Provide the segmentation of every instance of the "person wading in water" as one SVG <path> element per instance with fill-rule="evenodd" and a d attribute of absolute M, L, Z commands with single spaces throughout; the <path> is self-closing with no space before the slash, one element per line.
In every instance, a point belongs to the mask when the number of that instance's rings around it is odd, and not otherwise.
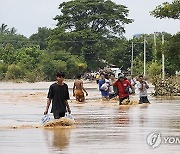
<path fill-rule="evenodd" d="M 81 79 L 81 75 L 77 75 L 77 79 L 74 81 L 73 92 L 73 96 L 76 97 L 76 101 L 80 102 L 84 102 L 85 100 L 84 91 L 86 94 L 87 97 L 88 95 L 88 94 L 84 87 L 83 86 L 83 81 Z"/>
<path fill-rule="evenodd" d="M 137 85 L 139 92 L 139 104 L 145 103 L 149 103 L 150 105 L 150 103 L 148 99 L 147 89 L 149 89 L 149 85 L 147 83 L 144 79 L 143 75 L 139 75 L 138 81 L 139 81 Z"/>
<path fill-rule="evenodd" d="M 127 80 L 126 80 L 124 75 L 123 74 L 119 74 L 118 79 L 117 81 L 116 81 L 111 85 L 116 86 L 117 86 L 118 90 L 119 101 L 119 105 L 122 105 L 122 101 L 126 99 L 130 100 L 129 99 L 129 92 L 128 88 L 130 87 L 132 90 L 132 86 L 131 83 Z"/>
<path fill-rule="evenodd" d="M 52 106 L 51 113 L 53 113 L 54 119 L 58 119 L 65 116 L 65 113 L 68 111 L 70 115 L 71 111 L 68 102 L 69 98 L 70 100 L 68 88 L 67 84 L 63 82 L 65 77 L 65 73 L 63 72 L 57 72 L 56 78 L 57 82 L 53 83 L 49 88 L 49 90 L 47 98 L 47 104 L 46 108 L 44 112 L 44 115 L 48 114 L 48 110 L 51 103 L 52 101 Z"/>

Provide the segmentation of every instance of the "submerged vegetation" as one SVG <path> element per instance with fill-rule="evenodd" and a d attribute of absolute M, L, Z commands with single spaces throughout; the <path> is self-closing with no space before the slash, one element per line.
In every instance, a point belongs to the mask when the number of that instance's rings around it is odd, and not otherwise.
<path fill-rule="evenodd" d="M 180 76 L 172 77 L 165 78 L 167 79 L 163 81 L 162 82 L 161 78 L 156 76 L 156 77 L 153 78 L 152 83 L 155 87 L 155 93 L 152 95 L 157 96 L 180 96 Z"/>

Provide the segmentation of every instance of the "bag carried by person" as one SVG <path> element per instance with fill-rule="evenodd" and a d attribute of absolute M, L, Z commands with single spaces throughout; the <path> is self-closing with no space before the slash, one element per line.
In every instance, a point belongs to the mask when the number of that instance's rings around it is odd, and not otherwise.
<path fill-rule="evenodd" d="M 132 88 L 131 90 L 130 86 L 127 86 L 125 89 L 125 93 L 130 94 L 132 94 Z"/>
<path fill-rule="evenodd" d="M 65 114 L 65 118 L 71 119 L 74 120 L 73 116 L 67 112 Z"/>
<path fill-rule="evenodd" d="M 107 83 L 106 83 L 102 84 L 102 85 L 100 89 L 106 91 L 108 90 L 108 86 Z"/>
<path fill-rule="evenodd" d="M 47 114 L 45 115 L 41 118 L 41 124 L 44 124 L 50 121 L 50 118 Z"/>
<path fill-rule="evenodd" d="M 103 86 L 100 87 L 101 90 L 107 91 L 109 87 L 109 80 L 105 79 L 105 83 L 101 85 Z"/>

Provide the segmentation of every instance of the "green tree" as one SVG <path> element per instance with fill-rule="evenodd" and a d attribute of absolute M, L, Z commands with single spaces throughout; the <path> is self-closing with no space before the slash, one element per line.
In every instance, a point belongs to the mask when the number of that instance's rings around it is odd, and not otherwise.
<path fill-rule="evenodd" d="M 81 56 L 73 55 L 69 52 L 66 52 L 62 50 L 58 50 L 60 51 L 56 51 L 52 53 L 51 53 L 54 60 L 58 61 L 62 61 L 66 62 L 66 66 L 65 69 L 67 73 L 66 73 L 69 78 L 71 78 L 78 73 L 84 73 L 85 69 L 86 71 L 87 65 L 83 57 Z"/>
<path fill-rule="evenodd" d="M 151 12 L 151 16 L 152 15 L 157 18 L 167 18 L 180 19 L 180 0 L 175 0 L 171 3 L 165 2 L 161 5 L 159 5 Z"/>
<path fill-rule="evenodd" d="M 0 32 L 1 33 L 7 33 L 8 31 L 7 25 L 3 23 L 2 25 L 1 23 Z"/>
<path fill-rule="evenodd" d="M 130 62 L 131 58 L 131 43 L 124 39 L 120 39 L 122 40 L 118 40 L 111 50 L 108 51 L 106 55 L 106 60 L 109 64 L 116 65 L 118 67 L 124 69 L 122 70 L 127 70 L 127 68 L 129 68 L 131 64 Z"/>
<path fill-rule="evenodd" d="M 16 34 L 17 30 L 13 27 L 9 29 L 9 34 L 13 35 Z"/>
<path fill-rule="evenodd" d="M 65 50 L 69 52 L 74 55 L 82 55 L 85 59 L 88 65 L 88 69 L 94 69 L 98 68 L 101 63 L 102 59 L 104 59 L 107 51 L 112 47 L 111 41 L 117 38 L 117 36 L 121 36 L 125 32 L 124 25 L 132 22 L 132 20 L 127 18 L 129 11 L 126 6 L 122 5 L 117 5 L 113 2 L 109 0 L 108 1 L 102 0 L 76 0 L 74 1 L 65 2 L 59 5 L 59 9 L 61 9 L 61 14 L 56 16 L 57 17 L 53 18 L 59 22 L 57 24 L 58 28 L 54 29 L 51 36 L 49 38 L 49 48 L 55 47 L 54 50 Z M 94 68 L 94 64 L 96 64 Z"/>
<path fill-rule="evenodd" d="M 40 27 L 39 26 L 38 31 L 36 34 L 32 34 L 29 38 L 30 41 L 34 44 L 39 45 L 41 50 L 43 50 L 47 48 L 48 46 L 47 39 L 50 35 L 51 33 L 51 29 L 50 29 L 46 27 Z"/>
<path fill-rule="evenodd" d="M 144 74 L 143 69 L 144 69 L 143 60 L 138 57 L 135 57 L 134 61 L 133 74 L 135 76 L 137 76 L 141 74 Z"/>
<path fill-rule="evenodd" d="M 52 34 L 54 34 L 49 37 L 49 50 L 53 50 L 56 51 L 60 50 L 64 50 L 68 53 L 70 53 L 73 55 L 83 56 L 88 64 L 90 69 L 97 67 L 100 62 L 99 61 L 100 58 L 104 58 L 106 50 L 108 50 L 106 43 L 107 41 L 108 43 L 107 39 L 103 38 L 103 37 L 96 33 L 93 33 L 89 30 L 84 30 L 76 32 L 65 32 L 61 29 L 59 28 L 57 28 L 53 30 Z M 95 64 L 96 63 L 95 67 L 90 64 Z"/>
<path fill-rule="evenodd" d="M 175 73 L 175 71 L 180 71 L 180 32 L 178 32 L 178 33 L 172 36 L 168 42 L 166 42 L 165 47 L 165 61 L 166 59 L 165 63 L 166 73 L 168 73 L 170 75 L 174 75 Z"/>
<path fill-rule="evenodd" d="M 150 76 L 152 78 L 156 76 L 161 74 L 161 71 L 162 67 L 161 63 L 156 62 L 152 62 L 148 67 L 147 73 L 149 77 Z"/>
<path fill-rule="evenodd" d="M 59 9 L 61 9 L 62 14 L 57 16 L 53 19 L 58 20 L 57 26 L 62 27 L 63 27 L 67 30 L 72 31 L 80 31 L 86 29 L 90 29 L 91 31 L 100 33 L 107 36 L 110 35 L 120 35 L 125 32 L 125 30 L 123 26 L 132 22 L 132 20 L 127 18 L 129 11 L 126 6 L 122 5 L 118 5 L 113 2 L 109 0 L 105 1 L 106 0 L 73 0 L 75 1 L 63 2 L 63 3 L 59 5 Z"/>
<path fill-rule="evenodd" d="M 7 70 L 7 66 L 1 59 L 0 64 L 0 80 L 6 79 L 5 78 L 5 77 Z"/>
<path fill-rule="evenodd" d="M 45 60 L 43 63 L 42 69 L 44 73 L 46 81 L 47 80 L 55 80 L 55 76 L 56 72 L 61 70 L 62 71 L 66 71 L 66 63 L 65 61 L 57 60 Z"/>
<path fill-rule="evenodd" d="M 15 54 L 16 51 L 15 50 L 11 44 L 6 44 L 5 47 L 0 47 L 0 60 L 4 61 L 3 62 L 3 63 L 8 64 L 13 64 L 16 59 Z"/>
<path fill-rule="evenodd" d="M 2 25 L 1 23 L 0 30 L 0 34 L 9 34 L 14 35 L 17 31 L 14 27 L 10 28 L 9 29 L 7 25 L 3 23 Z"/>
<path fill-rule="evenodd" d="M 32 46 L 32 42 L 31 44 L 30 41 L 25 36 L 16 34 L 13 34 L 13 32 L 11 33 L 6 34 L 4 33 L 0 33 L 0 47 L 4 47 L 8 44 L 11 44 L 12 45 L 14 49 L 19 49 L 23 47 L 25 47 Z"/>
<path fill-rule="evenodd" d="M 25 70 L 27 71 L 31 71 L 37 68 L 37 66 L 40 61 L 40 56 L 42 52 L 43 51 L 41 51 L 38 49 L 34 47 L 29 47 L 27 48 L 23 48 L 19 49 L 16 53 L 16 61 L 14 63 L 19 65 L 20 66 Z"/>
<path fill-rule="evenodd" d="M 18 79 L 22 79 L 24 77 L 25 73 L 20 66 L 13 64 L 11 65 L 9 65 L 8 68 L 6 75 L 6 79 L 14 79 L 12 80 Z"/>

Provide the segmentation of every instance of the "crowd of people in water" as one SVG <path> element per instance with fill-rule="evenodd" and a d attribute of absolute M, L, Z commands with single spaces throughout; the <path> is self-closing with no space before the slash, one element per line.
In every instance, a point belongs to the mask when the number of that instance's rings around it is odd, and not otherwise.
<path fill-rule="evenodd" d="M 135 94 L 135 88 L 137 88 L 139 92 L 139 104 L 146 103 L 150 103 L 148 99 L 147 90 L 150 87 L 144 79 L 143 75 L 139 75 L 137 79 L 131 77 L 129 78 L 124 74 L 123 73 L 119 73 L 117 78 L 113 72 L 106 72 L 100 71 L 102 72 L 94 72 L 91 76 L 92 79 L 96 79 L 97 84 L 103 100 L 108 100 L 116 98 L 118 98 L 119 102 L 119 105 L 122 105 L 123 100 L 129 100 L 130 98 L 129 99 L 130 94 Z M 47 114 L 50 105 L 52 101 L 52 104 L 51 113 L 53 113 L 55 119 L 59 119 L 60 117 L 64 117 L 66 112 L 72 113 L 68 102 L 69 98 L 70 100 L 68 87 L 66 83 L 64 83 L 65 73 L 63 72 L 57 72 L 56 78 L 57 82 L 53 83 L 49 88 L 49 93 L 48 91 L 46 110 L 45 108 L 44 114 Z M 84 87 L 83 84 L 82 76 L 78 73 L 74 82 L 73 89 L 73 95 L 76 99 L 76 101 L 80 102 L 84 102 L 85 100 L 85 93 L 88 97 L 88 93 Z"/>
<path fill-rule="evenodd" d="M 146 103 L 150 103 L 147 96 L 147 89 L 150 87 L 144 79 L 143 75 L 139 75 L 138 78 L 131 78 L 133 77 L 127 75 L 127 72 L 119 73 L 117 77 L 116 77 L 115 73 L 111 71 L 101 70 L 100 71 L 87 73 L 83 76 L 82 77 L 86 80 L 90 80 L 88 81 L 95 80 L 98 85 L 98 88 L 101 94 L 103 100 L 110 100 L 116 98 L 120 99 L 119 100 L 119 105 L 122 105 L 122 101 L 125 100 L 129 100 L 129 95 L 131 94 L 135 94 L 135 88 L 137 93 L 138 90 L 139 94 L 139 104 Z M 73 92 L 73 96 L 76 97 L 76 101 L 82 102 L 85 101 L 85 97 L 84 93 L 86 93 L 86 97 L 88 94 L 84 87 L 83 86 L 83 80 L 81 79 L 81 75 L 77 75 L 76 79 L 74 82 Z"/>
<path fill-rule="evenodd" d="M 131 94 L 135 94 L 135 88 L 139 93 L 139 103 L 150 103 L 147 97 L 147 90 L 149 87 L 149 86 L 145 80 L 143 75 L 140 75 L 136 78 L 132 78 L 129 74 L 128 72 L 122 72 L 117 75 L 119 76 L 116 76 L 114 72 L 109 70 L 100 70 L 100 71 L 88 73 L 84 75 L 84 79 L 87 80 L 88 78 L 91 82 L 91 80 L 96 80 L 97 85 L 98 83 L 98 88 L 101 93 L 103 100 L 108 100 L 119 97 L 119 105 L 121 105 L 121 102 L 125 99 L 129 99 L 129 95 Z"/>
<path fill-rule="evenodd" d="M 119 98 L 119 105 L 122 105 L 122 101 L 126 99 L 129 100 L 129 95 L 131 94 L 135 94 L 135 89 L 136 87 L 139 92 L 139 102 L 140 104 L 145 103 L 150 103 L 147 97 L 147 89 L 150 87 L 144 79 L 143 75 L 139 75 L 138 79 L 130 77 L 129 78 L 127 77 L 122 73 L 121 72 L 116 79 L 114 73 L 111 73 L 107 74 L 103 72 L 102 71 L 99 75 L 99 77 L 96 81 L 99 86 L 99 90 L 101 93 L 103 99 L 108 100 L 114 98 L 118 96 Z"/>

